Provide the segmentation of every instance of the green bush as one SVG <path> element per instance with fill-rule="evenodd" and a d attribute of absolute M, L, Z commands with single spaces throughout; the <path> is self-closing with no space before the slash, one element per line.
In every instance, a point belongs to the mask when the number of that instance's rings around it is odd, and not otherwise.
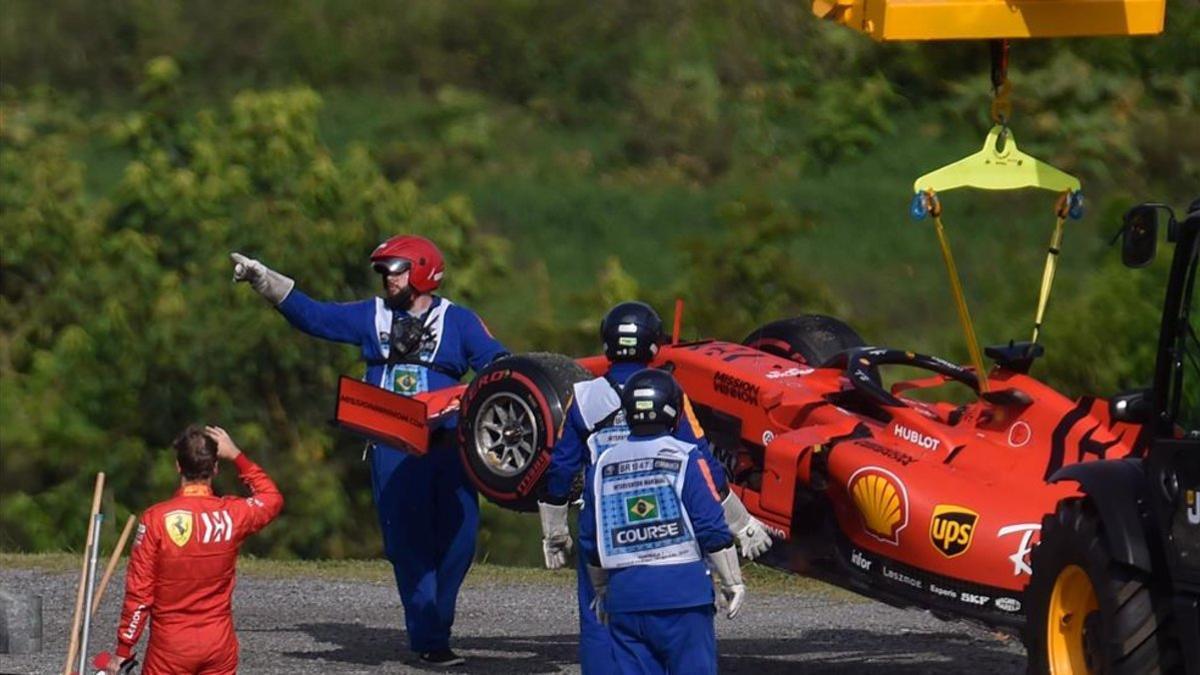
<path fill-rule="evenodd" d="M 134 151 L 118 185 L 104 201 L 90 205 L 83 197 L 83 167 L 68 157 L 69 135 L 80 125 L 41 101 L 5 100 L 0 221 L 3 225 L 3 391 L 4 503 L 0 512 L 5 548 L 42 549 L 78 545 L 85 525 L 78 516 L 94 471 L 106 470 L 118 512 L 138 510 L 168 495 L 175 479 L 166 445 L 188 422 L 203 421 L 226 425 L 292 497 L 282 522 L 250 545 L 254 551 L 314 557 L 374 554 L 379 549 L 368 512 L 369 488 L 357 457 L 362 444 L 324 426 L 338 374 L 359 372 L 356 351 L 309 339 L 294 331 L 253 293 L 230 282 L 229 250 L 242 250 L 296 277 L 299 287 L 318 298 L 342 301 L 374 293 L 364 259 L 377 242 L 401 230 L 435 237 L 452 263 L 446 293 L 470 303 L 507 270 L 505 241 L 481 231 L 464 199 L 426 201 L 413 183 L 388 181 L 364 148 L 351 148 L 343 160 L 333 158 L 317 137 L 318 94 L 303 88 L 238 94 L 227 109 L 185 114 L 171 107 L 171 80 L 179 73 L 169 62 L 155 61 L 149 66 L 144 105 L 112 131 Z"/>
<path fill-rule="evenodd" d="M 1200 182 L 1200 126 L 1194 123 L 1200 115 L 1200 70 L 1145 78 L 1122 71 L 1104 69 L 1070 52 L 1060 51 L 1040 68 L 1012 72 L 1014 111 L 1011 127 L 1023 146 L 1051 163 L 1105 185 L 1120 185 L 1127 191 L 1147 190 L 1153 182 L 1164 181 L 1170 189 L 1184 191 Z M 986 125 L 991 92 L 986 78 L 975 77 L 958 87 L 959 95 L 951 108 Z"/>

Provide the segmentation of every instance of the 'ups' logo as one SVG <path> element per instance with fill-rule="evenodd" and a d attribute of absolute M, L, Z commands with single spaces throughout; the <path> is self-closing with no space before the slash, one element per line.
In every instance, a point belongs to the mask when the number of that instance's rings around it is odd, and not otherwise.
<path fill-rule="evenodd" d="M 930 533 L 931 543 L 945 556 L 951 558 L 961 555 L 967 551 L 972 541 L 975 527 L 979 517 L 977 513 L 961 506 L 949 505 L 939 505 L 935 507 L 930 526 Z"/>

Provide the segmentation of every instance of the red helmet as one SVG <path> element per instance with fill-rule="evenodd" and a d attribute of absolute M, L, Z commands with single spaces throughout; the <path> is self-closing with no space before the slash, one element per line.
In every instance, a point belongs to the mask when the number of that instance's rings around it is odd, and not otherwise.
<path fill-rule="evenodd" d="M 409 235 L 397 235 L 380 244 L 370 255 L 373 270 L 382 274 L 397 274 L 410 269 L 409 283 L 418 293 L 429 293 L 438 288 L 443 277 L 445 268 L 443 256 L 436 246 L 429 240 L 419 236 Z"/>

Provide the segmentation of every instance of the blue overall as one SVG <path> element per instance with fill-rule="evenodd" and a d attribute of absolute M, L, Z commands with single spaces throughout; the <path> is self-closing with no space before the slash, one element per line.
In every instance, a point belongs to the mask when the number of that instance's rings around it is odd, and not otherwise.
<path fill-rule="evenodd" d="M 594 458 L 616 443 L 626 438 L 629 433 L 622 416 L 616 414 L 620 405 L 620 395 L 609 384 L 623 385 L 632 374 L 647 366 L 639 363 L 617 362 L 612 365 L 606 377 L 578 384 L 570 406 L 562 435 L 553 450 L 551 464 L 547 472 L 546 499 L 558 503 L 566 503 L 576 475 L 583 469 L 586 484 L 591 480 Z M 594 590 L 585 569 L 586 559 L 580 554 L 577 558 L 577 592 L 580 622 L 580 662 L 584 675 L 611 673 L 615 667 L 612 660 L 613 645 L 608 628 L 599 622 L 591 608 Z M 685 414 L 674 432 L 677 438 L 695 444 L 707 462 L 705 466 L 714 468 L 711 474 L 718 490 L 724 495 L 728 490 L 725 474 L 713 457 L 702 429 L 691 412 L 690 405 L 685 399 Z"/>
<path fill-rule="evenodd" d="M 410 648 L 418 653 L 448 648 L 458 592 L 473 559 L 479 516 L 477 494 L 463 471 L 455 443 L 456 418 L 450 418 L 432 433 L 430 451 L 423 457 L 414 456 L 376 442 L 370 454 L 373 493 L 387 557 L 392 564 L 398 590 L 402 601 Z M 507 352 L 472 311 L 435 296 L 433 306 L 422 316 L 429 331 L 420 348 L 420 360 L 434 367 L 417 364 L 387 365 L 393 314 L 379 298 L 347 303 L 318 303 L 295 288 L 277 307 L 292 325 L 306 333 L 327 340 L 357 345 L 368 365 L 363 381 L 406 395 L 452 387 L 470 368 L 477 371 Z"/>
<path fill-rule="evenodd" d="M 726 524 L 720 498 L 706 470 L 704 457 L 691 445 L 665 434 L 651 437 L 632 436 L 604 452 L 585 490 L 585 516 L 580 519 L 580 557 L 609 571 L 605 606 L 609 619 L 613 665 L 609 673 L 717 673 L 713 586 L 703 556 L 733 545 L 734 537 Z"/>

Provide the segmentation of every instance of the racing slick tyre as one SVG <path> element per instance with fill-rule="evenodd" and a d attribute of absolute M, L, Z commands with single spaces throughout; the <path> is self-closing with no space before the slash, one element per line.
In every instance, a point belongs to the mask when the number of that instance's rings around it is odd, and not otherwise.
<path fill-rule="evenodd" d="M 1030 674 L 1104 673 L 1118 675 L 1173 672 L 1180 667 L 1178 656 L 1170 642 L 1169 609 L 1153 588 L 1154 580 L 1142 571 L 1115 561 L 1110 555 L 1103 525 L 1082 498 L 1061 502 L 1054 513 L 1043 518 L 1040 543 L 1031 554 L 1032 577 L 1025 593 L 1027 617 L 1023 638 L 1027 653 Z"/>
<path fill-rule="evenodd" d="M 551 458 L 551 453 L 565 419 L 574 383 L 591 378 L 592 374 L 568 357 L 549 353 L 532 353 L 502 358 L 487 366 L 469 385 L 464 395 L 459 425 L 459 443 L 462 462 L 472 482 L 485 497 L 498 505 L 512 510 L 532 512 L 537 510 L 537 497 Z M 578 488 L 572 498 L 578 496 Z"/>
<path fill-rule="evenodd" d="M 865 346 L 865 342 L 849 325 L 833 317 L 813 314 L 778 320 L 764 325 L 751 333 L 742 341 L 744 345 L 809 366 L 818 367 L 845 350 Z"/>

